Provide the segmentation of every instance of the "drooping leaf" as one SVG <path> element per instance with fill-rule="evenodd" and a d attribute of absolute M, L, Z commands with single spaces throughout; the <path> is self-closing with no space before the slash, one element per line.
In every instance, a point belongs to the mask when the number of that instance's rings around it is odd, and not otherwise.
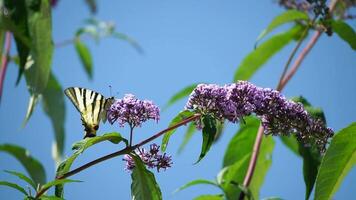
<path fill-rule="evenodd" d="M 137 155 L 131 155 L 135 162 L 135 167 L 132 172 L 131 177 L 132 178 L 131 191 L 132 199 L 135 200 L 145 199 L 146 200 L 158 200 L 162 199 L 162 196 L 161 191 L 156 181 L 153 173 L 148 170 L 147 170 L 142 161 Z"/>
<path fill-rule="evenodd" d="M 333 31 L 342 39 L 349 44 L 352 49 L 355 50 L 356 50 L 356 33 L 354 29 L 353 31 L 353 28 L 343 21 L 342 20 L 338 20 L 336 21 L 332 21 L 331 24 Z"/>
<path fill-rule="evenodd" d="M 347 174 L 352 168 L 356 166 L 356 123 L 354 122 L 347 127 L 341 130 L 336 134 L 332 140 L 330 145 L 326 152 L 326 153 L 322 160 L 316 182 L 315 195 L 316 200 L 328 199 L 332 199 L 333 196 L 338 189 L 343 180 Z"/>
<path fill-rule="evenodd" d="M 43 93 L 42 101 L 43 109 L 47 115 L 50 119 L 52 123 L 54 130 L 55 139 L 52 150 L 52 154 L 57 164 L 60 162 L 63 156 L 64 149 L 65 133 L 64 127 L 65 119 L 65 107 L 63 91 L 61 86 L 56 79 L 53 74 L 51 74 L 47 87 Z"/>
<path fill-rule="evenodd" d="M 85 70 L 89 78 L 92 79 L 93 77 L 93 63 L 91 54 L 87 46 L 78 38 L 75 41 L 75 47 L 78 55 Z"/>
<path fill-rule="evenodd" d="M 25 0 L 28 17 L 27 16 L 28 23 L 28 27 L 29 35 L 31 39 L 31 44 L 30 53 L 35 63 L 25 70 L 25 74 L 27 74 L 26 80 L 31 94 L 40 94 L 46 89 L 48 80 L 50 75 L 52 60 L 53 51 L 51 15 L 51 6 L 49 1 L 30 0 L 26 1 Z"/>
<path fill-rule="evenodd" d="M 216 136 L 217 131 L 216 122 L 217 124 L 216 119 L 208 115 L 204 116 L 202 116 L 202 121 L 203 125 L 202 132 L 203 140 L 201 150 L 201 152 L 198 159 L 196 163 L 200 162 L 202 158 L 204 158 L 207 153 L 210 149 L 210 148 L 213 143 Z"/>
<path fill-rule="evenodd" d="M 27 196 L 28 194 L 25 189 L 18 185 L 17 184 L 5 181 L 0 181 L 0 185 L 1 185 L 5 186 L 10 187 L 19 191 L 25 195 Z"/>
<path fill-rule="evenodd" d="M 275 35 L 260 45 L 254 50 L 245 57 L 238 67 L 235 73 L 234 78 L 234 82 L 241 80 L 248 80 L 257 72 L 259 68 L 263 65 L 274 55 L 294 39 L 300 39 L 303 29 L 301 26 L 297 25 L 289 30 L 283 33 Z"/>
<path fill-rule="evenodd" d="M 187 110 L 182 110 L 178 115 L 173 118 L 169 125 L 169 127 L 171 127 L 175 125 L 185 119 L 194 115 L 195 114 L 191 111 Z M 171 136 L 176 130 L 177 129 L 175 129 L 168 131 L 163 137 L 161 146 L 161 150 L 164 151 L 166 150 L 169 140 Z"/>
<path fill-rule="evenodd" d="M 123 33 L 117 32 L 113 32 L 112 35 L 115 38 L 117 38 L 124 41 L 128 42 L 138 53 L 142 54 L 144 52 L 142 47 L 139 44 L 139 43 L 132 38 L 127 35 Z"/>
<path fill-rule="evenodd" d="M 194 84 L 190 84 L 192 85 L 187 86 L 181 90 L 176 93 L 176 94 L 171 97 L 167 103 L 164 108 L 165 109 L 172 105 L 178 101 L 186 97 L 191 94 L 194 89 L 195 89 L 198 84 L 196 83 Z"/>
<path fill-rule="evenodd" d="M 32 115 L 34 111 L 34 109 L 39 99 L 39 95 L 37 94 L 31 94 L 29 101 L 27 110 L 24 121 L 23 120 L 22 127 L 25 127 L 27 123 Z"/>
<path fill-rule="evenodd" d="M 13 175 L 18 177 L 19 178 L 23 180 L 32 186 L 34 190 L 35 189 L 36 190 L 37 189 L 37 185 L 34 183 L 32 179 L 21 173 L 14 171 L 5 170 L 5 172 Z"/>
<path fill-rule="evenodd" d="M 56 176 L 58 177 L 68 172 L 76 158 L 87 149 L 92 146 L 98 143 L 105 141 L 109 141 L 115 144 L 117 144 L 122 141 L 123 141 L 127 144 L 128 144 L 127 140 L 122 137 L 119 133 L 114 132 L 112 133 L 107 133 L 101 136 L 98 136 L 90 138 L 86 138 L 74 144 L 73 145 L 72 149 L 75 150 L 72 156 L 71 156 L 65 160 L 58 166 Z M 55 186 L 55 195 L 58 197 L 63 197 L 63 185 L 60 184 Z"/>
<path fill-rule="evenodd" d="M 7 153 L 15 157 L 24 167 L 33 181 L 34 181 L 35 185 L 41 184 L 41 185 L 45 183 L 46 181 L 46 174 L 44 168 L 40 162 L 38 160 L 31 156 L 29 152 L 25 149 L 21 147 L 11 144 L 3 144 L 1 145 L 0 146 L 0 151 L 6 152 Z"/>
<path fill-rule="evenodd" d="M 224 196 L 222 194 L 218 194 L 216 195 L 202 195 L 194 198 L 194 200 L 224 200 Z"/>
<path fill-rule="evenodd" d="M 25 67 L 26 62 L 30 51 L 30 44 L 28 28 L 27 23 L 27 10 L 25 0 L 20 0 L 16 1 L 10 0 L 3 0 L 4 5 L 9 14 L 8 16 L 0 15 L 0 23 L 1 29 L 10 31 L 13 33 L 16 44 L 17 50 L 19 57 L 19 70 L 16 82 L 16 86 L 18 84 L 23 74 Z"/>
<path fill-rule="evenodd" d="M 196 130 L 196 125 L 194 123 L 190 123 L 188 126 L 186 131 L 184 135 L 183 141 L 179 147 L 178 149 L 178 153 L 181 153 L 193 135 L 194 133 L 197 129 Z"/>
<path fill-rule="evenodd" d="M 275 17 L 265 30 L 263 30 L 261 34 L 258 37 L 256 41 L 256 43 L 259 41 L 269 33 L 275 29 L 276 28 L 284 24 L 296 21 L 306 20 L 305 21 L 309 20 L 309 16 L 304 12 L 296 10 L 288 10 Z"/>
<path fill-rule="evenodd" d="M 192 186 L 200 184 L 206 184 L 215 186 L 220 187 L 217 185 L 218 184 L 214 182 L 209 180 L 202 179 L 199 179 L 191 181 L 180 187 L 176 190 L 175 191 L 174 193 L 178 192 Z"/>
<path fill-rule="evenodd" d="M 230 179 L 240 184 L 242 183 L 247 171 L 248 165 L 253 147 L 257 134 L 260 122 L 257 118 L 253 117 L 246 117 L 245 120 L 246 124 L 241 124 L 239 130 L 230 142 L 226 151 L 224 157 L 223 167 L 227 167 L 232 165 L 236 165 L 239 167 L 233 167 L 229 170 L 229 174 L 232 174 Z M 259 191 L 264 181 L 264 179 L 272 163 L 272 154 L 274 147 L 275 142 L 272 137 L 263 137 L 260 148 L 254 175 L 251 181 L 249 188 L 251 192 L 253 197 L 257 199 L 259 198 Z M 239 193 L 241 189 L 230 185 L 227 189 L 227 193 L 232 194 L 231 198 L 232 197 Z M 244 160 L 247 155 L 247 161 L 241 162 L 242 158 Z M 238 165 L 235 163 L 240 163 Z"/>

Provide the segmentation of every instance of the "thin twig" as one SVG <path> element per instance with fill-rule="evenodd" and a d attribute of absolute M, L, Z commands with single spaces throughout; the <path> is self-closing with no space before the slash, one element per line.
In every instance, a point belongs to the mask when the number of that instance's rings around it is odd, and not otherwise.
<path fill-rule="evenodd" d="M 312 38 L 311 38 L 306 46 L 299 55 L 293 64 L 288 74 L 285 75 L 286 72 L 283 72 L 280 80 L 281 80 L 277 87 L 277 90 L 281 91 L 286 85 L 289 81 L 294 75 L 302 62 L 320 37 L 322 33 L 320 30 L 316 30 Z M 252 179 L 256 165 L 256 164 L 258 157 L 261 143 L 263 138 L 263 134 L 264 130 L 262 126 L 260 125 L 256 138 L 252 154 L 247 172 L 243 183 L 244 187 L 248 187 Z M 333 11 L 338 0 L 333 0 L 330 4 L 330 14 Z M 294 56 L 295 52 L 293 51 L 285 67 L 285 71 L 287 71 L 286 68 L 288 68 L 289 63 L 293 56 Z M 241 192 L 238 199 L 243 200 L 245 195 L 243 192 Z M 299 45 L 298 43 L 297 46 Z"/>
<path fill-rule="evenodd" d="M 0 78 L 0 102 L 1 100 L 3 90 L 5 75 L 7 70 L 8 62 L 9 53 L 11 46 L 11 33 L 7 31 L 5 35 L 5 51 L 3 55 L 1 55 L 2 57 L 1 61 Z"/>
<path fill-rule="evenodd" d="M 107 155 L 101 157 L 85 164 L 60 176 L 59 176 L 54 179 L 64 179 L 71 176 L 76 174 L 88 168 L 106 160 L 122 155 L 127 154 L 138 148 L 143 145 L 148 143 L 164 134 L 165 133 L 188 123 L 197 119 L 201 116 L 200 114 L 196 114 L 192 116 L 191 116 L 172 126 L 163 130 L 133 146 L 127 146 L 127 147 L 123 149 Z M 37 199 L 43 195 L 49 188 L 41 188 L 43 189 L 39 190 L 35 198 L 36 199 Z"/>

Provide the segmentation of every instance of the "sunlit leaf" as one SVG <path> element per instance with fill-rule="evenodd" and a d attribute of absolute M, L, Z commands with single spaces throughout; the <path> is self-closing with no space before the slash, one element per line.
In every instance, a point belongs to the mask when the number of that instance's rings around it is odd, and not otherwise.
<path fill-rule="evenodd" d="M 168 127 L 171 127 L 175 125 L 185 119 L 194 115 L 194 113 L 188 110 L 182 110 L 178 115 L 173 118 Z M 161 146 L 161 150 L 164 151 L 166 150 L 169 140 L 171 136 L 176 130 L 176 128 L 165 133 L 165 135 L 163 137 Z"/>
<path fill-rule="evenodd" d="M 90 79 L 94 78 L 93 77 L 93 63 L 91 54 L 87 46 L 78 38 L 75 41 L 75 47 L 78 55 L 87 74 Z"/>
<path fill-rule="evenodd" d="M 30 97 L 27 110 L 24 121 L 23 120 L 22 127 L 26 127 L 25 126 L 29 120 L 32 115 L 34 111 L 34 109 L 39 99 L 39 95 L 35 94 L 32 94 Z"/>
<path fill-rule="evenodd" d="M 23 174 L 19 172 L 13 171 L 5 170 L 5 172 L 13 175 L 18 177 L 19 178 L 23 180 L 32 186 L 34 190 L 35 189 L 36 190 L 37 189 L 37 185 L 34 183 L 32 179 Z"/>
<path fill-rule="evenodd" d="M 21 147 L 11 144 L 4 144 L 0 145 L 0 151 L 6 152 L 7 153 L 15 157 L 24 167 L 33 181 L 34 181 L 35 185 L 41 184 L 41 185 L 45 183 L 46 181 L 46 175 L 45 170 L 41 163 L 33 157 L 30 154 L 27 150 Z"/>
<path fill-rule="evenodd" d="M 190 123 L 188 126 L 186 131 L 184 135 L 183 141 L 179 147 L 178 149 L 178 153 L 181 153 L 193 135 L 195 131 L 196 132 L 197 131 L 196 126 L 194 123 Z"/>
<path fill-rule="evenodd" d="M 55 140 L 53 146 L 54 146 L 52 155 L 53 155 L 55 160 L 58 165 L 63 156 L 64 149 L 65 133 L 64 127 L 65 119 L 65 107 L 63 91 L 61 86 L 56 79 L 53 74 L 51 74 L 47 87 L 43 93 L 42 104 L 43 102 L 43 108 L 45 112 L 51 120 L 55 135 Z"/>
<path fill-rule="evenodd" d="M 201 179 L 196 179 L 198 180 L 194 180 L 189 182 L 182 186 L 178 188 L 175 192 L 178 192 L 192 186 L 200 184 L 206 184 L 215 186 L 220 187 L 217 185 L 218 184 L 214 182 L 209 180 Z"/>
<path fill-rule="evenodd" d="M 304 12 L 296 10 L 288 10 L 275 17 L 265 30 L 263 30 L 261 34 L 258 37 L 256 43 L 259 41 L 269 33 L 275 29 L 276 28 L 284 24 L 296 21 L 307 20 L 305 21 L 309 20 L 309 16 Z"/>
<path fill-rule="evenodd" d="M 25 1 L 27 10 L 28 18 L 28 27 L 29 35 L 31 39 L 31 43 L 30 54 L 34 60 L 34 64 L 24 71 L 27 75 L 26 80 L 31 94 L 40 94 L 46 89 L 48 80 L 50 75 L 52 60 L 53 51 L 51 15 L 51 6 L 49 1 L 38 1 L 28 0 L 30 1 Z"/>
<path fill-rule="evenodd" d="M 339 37 L 349 44 L 352 49 L 355 50 L 356 50 L 356 33 L 354 29 L 353 31 L 353 28 L 343 21 L 341 20 L 337 20 L 339 21 L 332 21 L 331 25 L 334 32 L 338 34 Z"/>
<path fill-rule="evenodd" d="M 248 80 L 257 72 L 259 68 L 263 65 L 274 55 L 294 39 L 300 38 L 303 28 L 297 25 L 289 30 L 283 33 L 275 35 L 260 45 L 254 50 L 245 57 L 238 67 L 235 73 L 234 78 L 234 82 L 241 80 Z"/>
<path fill-rule="evenodd" d="M 162 199 L 162 195 L 159 186 L 156 181 L 153 173 L 148 170 L 147 170 L 142 161 L 139 157 L 135 155 L 131 155 L 134 160 L 135 164 L 135 166 L 132 172 L 131 177 L 132 178 L 131 191 L 132 199 L 135 200 L 139 200 L 143 199 L 148 200 L 158 200 Z"/>
<path fill-rule="evenodd" d="M 198 84 L 193 84 L 191 85 L 190 85 L 177 92 L 175 95 L 173 95 L 165 106 L 165 108 L 167 108 L 175 103 L 180 100 L 186 97 L 191 94 L 194 89 L 195 89 Z"/>
<path fill-rule="evenodd" d="M 332 140 L 330 145 L 326 152 L 326 153 L 322 160 L 316 182 L 315 195 L 316 200 L 328 199 L 332 199 L 334 194 L 338 189 L 343 180 L 347 174 L 352 168 L 356 166 L 356 123 L 354 122 L 347 127 L 343 129 L 336 134 Z"/>
<path fill-rule="evenodd" d="M 216 195 L 202 195 L 194 198 L 194 200 L 224 200 L 224 196 L 222 194 L 218 194 Z"/>
<path fill-rule="evenodd" d="M 56 175 L 57 177 L 62 175 L 68 172 L 76 158 L 81 154 L 87 149 L 92 146 L 98 143 L 105 141 L 109 141 L 115 144 L 117 144 L 122 141 L 126 143 L 127 146 L 127 140 L 122 137 L 119 133 L 114 132 L 112 133 L 107 133 L 101 136 L 98 136 L 90 138 L 86 138 L 74 144 L 73 145 L 72 149 L 73 147 L 74 152 L 72 156 L 71 156 L 65 160 L 58 166 Z M 63 197 L 63 185 L 60 184 L 55 186 L 55 195 L 58 197 Z"/>
<path fill-rule="evenodd" d="M 208 115 L 202 117 L 203 128 L 202 129 L 203 142 L 202 143 L 201 152 L 198 159 L 196 163 L 200 162 L 202 158 L 204 158 L 207 153 L 210 149 L 211 145 L 212 145 L 216 136 L 217 130 L 216 123 L 217 125 L 216 119 Z"/>
<path fill-rule="evenodd" d="M 0 181 L 0 185 L 1 185 L 5 186 L 10 187 L 19 191 L 25 195 L 27 196 L 28 194 L 25 189 L 18 185 L 17 184 L 5 181 Z"/>

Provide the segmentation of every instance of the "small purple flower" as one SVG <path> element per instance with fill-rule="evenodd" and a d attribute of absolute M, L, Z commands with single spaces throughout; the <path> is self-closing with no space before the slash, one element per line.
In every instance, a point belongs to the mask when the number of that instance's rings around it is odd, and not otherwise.
<path fill-rule="evenodd" d="M 141 100 L 137 99 L 134 95 L 130 94 L 126 94 L 123 99 L 117 99 L 110 107 L 107 112 L 108 121 L 112 124 L 116 121 L 118 121 L 119 125 L 123 127 L 125 123 L 128 123 L 131 128 L 141 126 L 143 122 L 148 121 L 146 120 L 152 119 L 158 122 L 160 116 L 159 113 L 159 108 L 151 101 L 145 100 Z"/>
<path fill-rule="evenodd" d="M 150 147 L 149 151 L 148 151 L 143 148 L 136 149 L 135 152 L 141 159 L 144 164 L 149 168 L 156 168 L 158 172 L 162 169 L 166 170 L 167 168 L 171 167 L 172 163 L 172 159 L 171 156 L 170 156 L 165 153 L 162 156 L 159 151 L 160 146 L 154 143 L 150 145 Z M 125 155 L 123 159 L 126 163 L 125 170 L 130 171 L 135 167 L 135 164 L 133 158 L 129 155 Z"/>

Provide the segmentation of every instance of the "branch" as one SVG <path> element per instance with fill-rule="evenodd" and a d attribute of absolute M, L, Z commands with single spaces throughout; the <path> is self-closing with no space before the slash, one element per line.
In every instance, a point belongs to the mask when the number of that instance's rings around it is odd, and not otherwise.
<path fill-rule="evenodd" d="M 3 55 L 2 56 L 1 62 L 0 77 L 0 101 L 1 99 L 3 90 L 5 75 L 7 70 L 8 62 L 9 53 L 11 46 L 11 33 L 7 31 L 5 35 L 5 51 Z"/>
<path fill-rule="evenodd" d="M 146 144 L 159 137 L 165 133 L 188 123 L 197 119 L 201 116 L 200 114 L 196 114 L 192 116 L 187 118 L 176 124 L 161 131 L 133 146 L 128 146 L 123 149 L 101 157 L 85 164 L 60 176 L 58 176 L 54 179 L 64 179 L 71 176 L 76 174 L 90 167 L 109 159 L 122 155 L 126 154 Z M 49 188 L 43 188 L 38 191 L 38 192 L 35 197 L 35 199 L 37 199 L 43 195 Z"/>

